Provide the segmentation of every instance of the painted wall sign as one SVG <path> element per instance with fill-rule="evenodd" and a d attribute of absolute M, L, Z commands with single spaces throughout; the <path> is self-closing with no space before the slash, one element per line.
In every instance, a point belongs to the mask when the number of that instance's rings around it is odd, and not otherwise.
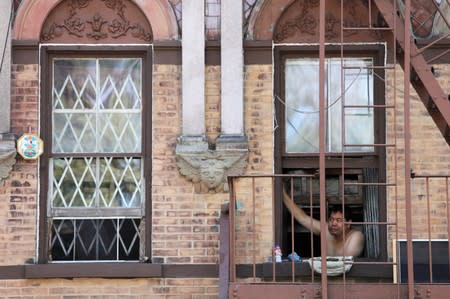
<path fill-rule="evenodd" d="M 17 144 L 17 152 L 25 159 L 37 159 L 43 152 L 43 141 L 35 134 L 25 133 L 18 139 Z"/>

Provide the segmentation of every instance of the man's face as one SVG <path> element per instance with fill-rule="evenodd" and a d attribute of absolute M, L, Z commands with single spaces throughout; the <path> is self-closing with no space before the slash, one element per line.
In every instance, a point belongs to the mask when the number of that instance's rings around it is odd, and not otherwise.
<path fill-rule="evenodd" d="M 349 226 L 348 224 L 344 224 L 345 219 L 344 221 L 343 215 L 342 213 L 338 211 L 339 212 L 332 212 L 328 220 L 328 229 L 330 234 L 336 237 L 339 237 L 343 235 L 344 229 L 348 228 Z"/>

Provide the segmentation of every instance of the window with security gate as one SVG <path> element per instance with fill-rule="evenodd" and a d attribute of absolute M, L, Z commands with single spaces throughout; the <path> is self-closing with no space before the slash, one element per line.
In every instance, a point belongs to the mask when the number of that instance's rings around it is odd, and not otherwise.
<path fill-rule="evenodd" d="M 145 55 L 139 55 L 123 53 L 114 56 L 104 53 L 88 53 L 77 55 L 52 54 L 48 56 L 49 96 L 47 115 L 49 120 L 45 132 L 51 141 L 46 162 L 48 166 L 47 199 L 47 262 L 68 261 L 111 261 L 142 260 L 147 258 L 145 247 L 146 216 L 145 212 L 146 198 L 144 166 L 147 147 L 143 137 L 145 98 L 144 74 L 145 70 Z"/>
<path fill-rule="evenodd" d="M 385 103 L 383 93 L 384 86 L 382 78 L 385 74 L 382 70 L 384 50 L 378 46 L 347 50 L 345 57 L 341 57 L 336 49 L 331 47 L 323 62 L 323 78 L 320 78 L 320 60 L 314 52 L 301 46 L 296 47 L 278 46 L 275 50 L 276 63 L 275 106 L 277 123 L 280 127 L 275 136 L 275 156 L 276 172 L 288 175 L 318 175 L 312 179 L 305 177 L 293 179 L 291 193 L 294 203 L 315 219 L 319 219 L 319 176 L 320 128 L 324 130 L 325 176 L 326 206 L 340 205 L 347 207 L 352 215 L 353 228 L 364 233 L 365 239 L 364 253 L 360 257 L 382 260 L 386 259 L 386 225 L 379 224 L 386 219 L 385 203 L 385 150 L 380 144 L 385 144 Z M 290 213 L 282 206 L 278 206 L 277 231 L 277 242 L 288 248 L 292 247 L 300 255 L 310 257 L 319 255 L 321 243 L 319 236 L 312 236 L 309 231 L 297 223 L 291 228 L 290 221 Z M 320 122 L 320 85 L 323 81 L 324 95 L 323 122 Z"/>

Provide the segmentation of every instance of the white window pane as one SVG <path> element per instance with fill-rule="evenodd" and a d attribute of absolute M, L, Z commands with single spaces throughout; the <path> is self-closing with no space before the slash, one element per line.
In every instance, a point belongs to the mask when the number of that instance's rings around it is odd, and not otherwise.
<path fill-rule="evenodd" d="M 95 113 L 53 113 L 53 152 L 59 153 L 68 152 L 76 153 L 85 152 L 94 152 L 96 149 L 96 130 Z"/>
<path fill-rule="evenodd" d="M 140 111 L 127 113 L 122 112 L 114 113 L 104 113 L 98 114 L 99 140 L 99 145 L 98 152 L 114 152 L 118 153 L 123 152 L 141 152 L 141 119 Z"/>
<path fill-rule="evenodd" d="M 353 145 L 374 143 L 374 114 L 373 108 L 350 108 L 346 107 L 344 117 L 345 131 L 342 130 L 342 105 L 373 105 L 373 73 L 371 68 L 373 64 L 372 59 L 364 58 L 354 58 L 342 60 L 338 58 L 326 59 L 325 82 L 325 89 L 326 105 L 325 116 L 326 152 L 341 152 L 343 143 Z M 285 125 L 286 131 L 286 152 L 299 153 L 319 153 L 319 59 L 287 59 L 285 67 L 285 87 L 286 106 L 285 111 L 286 121 Z M 344 150 L 348 152 L 373 151 L 373 147 L 347 146 Z M 344 74 L 344 82 L 341 81 Z"/>
<path fill-rule="evenodd" d="M 93 207 L 96 187 L 95 162 L 94 158 L 61 158 L 52 160 L 53 179 L 51 207 L 67 208 L 74 207 Z"/>
<path fill-rule="evenodd" d="M 53 105 L 54 109 L 93 109 L 95 104 L 96 98 L 95 84 L 96 78 L 96 65 L 95 60 L 89 59 L 79 60 L 70 60 L 62 59 L 60 60 L 55 60 L 53 67 Z"/>
<path fill-rule="evenodd" d="M 372 59 L 347 59 L 344 64 L 349 67 L 344 71 L 345 81 L 345 95 L 344 99 L 346 105 L 373 105 L 373 69 L 372 71 L 373 64 Z M 345 108 L 345 143 L 354 145 L 361 144 L 374 144 L 374 112 L 373 108 Z M 373 151 L 373 147 L 357 147 L 354 146 L 346 148 L 347 152 L 369 151 Z"/>
<path fill-rule="evenodd" d="M 342 148 L 342 125 L 341 120 L 342 112 L 342 94 L 341 65 L 341 60 L 327 60 L 326 66 L 327 66 L 326 72 L 327 78 L 326 84 L 328 92 L 326 96 L 327 107 L 326 112 L 327 121 L 326 132 L 327 147 L 326 152 L 341 152 Z"/>
<path fill-rule="evenodd" d="M 141 206 L 141 176 L 142 168 L 140 159 L 132 158 L 105 158 L 100 160 L 100 196 L 99 205 L 102 207 L 123 207 L 128 208 Z"/>
<path fill-rule="evenodd" d="M 139 109 L 141 106 L 141 100 L 142 96 L 141 91 L 141 59 L 105 59 L 99 61 L 100 83 L 101 88 L 100 93 L 100 108 L 111 109 Z"/>
<path fill-rule="evenodd" d="M 54 74 L 53 79 L 53 152 L 60 153 L 78 153 L 109 152 L 113 153 L 128 152 L 141 152 L 141 145 L 142 73 L 142 60 L 138 58 L 110 59 L 56 59 L 53 63 Z"/>
<path fill-rule="evenodd" d="M 319 141 L 317 137 L 319 132 L 319 102 L 318 98 L 319 94 L 319 72 L 317 60 L 286 60 L 285 75 L 286 80 L 285 87 L 285 109 L 286 121 L 285 125 L 286 131 L 286 152 L 317 152 L 319 149 Z"/>

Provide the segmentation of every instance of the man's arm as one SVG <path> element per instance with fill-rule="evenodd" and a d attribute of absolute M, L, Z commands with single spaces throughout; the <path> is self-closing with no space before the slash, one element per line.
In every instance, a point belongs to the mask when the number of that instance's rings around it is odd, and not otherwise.
<path fill-rule="evenodd" d="M 344 251 L 344 255 L 347 256 L 352 256 L 356 257 L 360 256 L 364 248 L 364 234 L 361 232 L 357 230 L 352 230 L 350 236 L 348 236 L 346 243 L 345 241 Z"/>
<path fill-rule="evenodd" d="M 303 209 L 299 208 L 288 195 L 284 189 L 283 192 L 283 202 L 287 208 L 297 221 L 313 233 L 317 235 L 321 234 L 320 233 L 320 221 L 314 219 L 305 213 Z"/>

